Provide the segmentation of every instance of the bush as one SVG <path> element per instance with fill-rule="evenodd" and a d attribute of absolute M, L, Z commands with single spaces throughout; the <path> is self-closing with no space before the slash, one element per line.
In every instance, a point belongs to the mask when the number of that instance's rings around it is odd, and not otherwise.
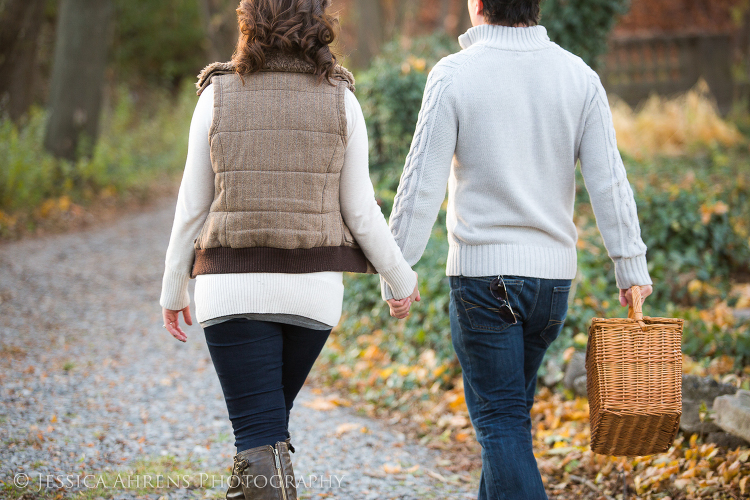
<path fill-rule="evenodd" d="M 112 51 L 112 59 L 119 78 L 126 81 L 142 81 L 152 84 L 167 85 L 175 90 L 184 78 L 191 78 L 210 61 L 206 61 L 205 35 L 201 20 L 200 3 L 193 0 L 152 0 L 135 2 L 131 0 L 116 0 L 115 5 L 116 14 L 115 33 Z"/>
<path fill-rule="evenodd" d="M 627 161 L 629 179 L 633 182 L 643 238 L 648 248 L 649 271 L 655 284 L 654 293 L 646 303 L 646 314 L 652 316 L 674 316 L 688 319 L 684 337 L 683 352 L 694 357 L 730 355 L 742 363 L 750 361 L 750 344 L 744 339 L 750 331 L 750 323 L 741 324 L 734 321 L 728 307 L 736 302 L 735 283 L 747 281 L 750 276 L 750 174 L 745 168 L 748 152 L 739 149 L 732 151 L 716 151 L 704 157 L 661 158 L 647 162 Z M 617 302 L 612 265 L 605 250 L 591 213 L 587 194 L 579 178 L 576 212 L 579 231 L 579 280 L 575 298 L 569 310 L 565 333 L 554 351 L 576 344 L 570 340 L 577 334 L 584 333 L 592 316 L 612 317 L 624 314 Z"/>
<path fill-rule="evenodd" d="M 629 0 L 546 0 L 542 5 L 542 13 L 541 24 L 545 26 L 551 39 L 567 50 L 581 57 L 587 64 L 596 69 L 598 65 L 598 59 L 607 49 L 607 41 L 611 30 L 617 20 L 617 16 L 625 14 L 629 8 Z"/>
<path fill-rule="evenodd" d="M 158 177 L 178 173 L 184 164 L 190 120 L 195 103 L 194 89 L 187 84 L 175 99 L 164 92 L 145 92 L 138 97 L 121 87 L 114 94 L 113 105 L 105 111 L 102 122 L 102 133 L 91 158 L 84 158 L 74 162 L 55 159 L 43 149 L 45 114 L 41 109 L 33 109 L 25 123 L 19 126 L 6 119 L 0 121 L 0 233 L 7 233 L 19 215 L 23 218 L 32 214 L 44 217 L 38 210 L 58 199 L 65 212 L 71 203 L 86 203 L 103 192 L 111 194 L 146 190 Z"/>
<path fill-rule="evenodd" d="M 746 153 L 740 151 L 729 154 L 715 151 L 711 156 L 690 158 L 662 158 L 644 163 L 629 161 L 627 167 L 630 180 L 635 184 L 634 190 L 641 225 L 642 237 L 648 248 L 648 259 L 652 277 L 659 285 L 649 300 L 650 306 L 664 313 L 671 304 L 679 306 L 709 306 L 713 300 L 728 293 L 731 282 L 746 279 L 750 270 L 750 244 L 748 228 L 750 209 L 750 175 L 744 167 Z M 610 264 L 592 217 L 587 194 L 579 177 L 578 187 L 577 213 L 582 216 L 577 223 L 583 227 L 581 234 L 584 264 L 608 269 Z M 695 279 L 710 286 L 696 288 Z"/>
<path fill-rule="evenodd" d="M 654 276 L 661 284 L 657 296 L 662 304 L 673 303 L 686 306 L 692 305 L 709 306 L 705 298 L 712 299 L 716 294 L 706 293 L 707 287 L 695 288 L 695 280 L 709 284 L 718 289 L 720 295 L 727 294 L 730 280 L 748 276 L 750 268 L 750 246 L 748 238 L 748 215 L 750 211 L 750 186 L 747 175 L 736 171 L 724 179 L 737 179 L 737 183 L 714 184 L 705 171 L 697 175 L 690 170 L 678 184 L 667 186 L 652 179 L 639 192 L 637 199 L 642 213 L 644 241 L 650 249 L 649 256 Z M 713 169 L 711 162 L 703 168 Z"/>
<path fill-rule="evenodd" d="M 454 42 L 441 34 L 413 40 L 406 49 L 397 42 L 390 42 L 368 70 L 357 77 L 357 94 L 362 106 L 367 125 L 370 144 L 370 168 L 374 173 L 389 169 L 393 170 L 402 168 L 414 133 L 429 70 L 443 57 L 459 49 Z"/>

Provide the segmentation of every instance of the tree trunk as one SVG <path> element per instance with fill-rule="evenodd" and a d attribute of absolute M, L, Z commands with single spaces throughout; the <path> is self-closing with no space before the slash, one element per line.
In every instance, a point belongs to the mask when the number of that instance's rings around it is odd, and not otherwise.
<path fill-rule="evenodd" d="M 57 157 L 74 159 L 80 154 L 87 156 L 91 154 L 97 137 L 110 33 L 110 24 L 113 9 L 111 0 L 60 0 L 49 104 L 49 116 L 45 137 L 45 147 Z"/>
<path fill-rule="evenodd" d="M 357 20 L 359 28 L 357 35 L 357 46 L 352 56 L 353 63 L 356 68 L 366 68 L 370 63 L 374 56 L 379 53 L 383 43 L 385 34 L 384 23 L 384 11 L 381 0 L 356 0 L 356 4 Z"/>
<path fill-rule="evenodd" d="M 36 88 L 37 64 L 37 52 L 40 29 L 43 23 L 45 0 L 7 0 L 0 3 L 0 110 L 7 112 L 12 120 L 17 121 L 28 109 L 33 102 Z"/>
<path fill-rule="evenodd" d="M 237 1 L 233 0 L 200 0 L 200 5 L 204 28 L 208 42 L 208 56 L 211 61 L 228 61 L 232 55 L 238 38 L 237 19 L 235 9 L 237 5 Z"/>

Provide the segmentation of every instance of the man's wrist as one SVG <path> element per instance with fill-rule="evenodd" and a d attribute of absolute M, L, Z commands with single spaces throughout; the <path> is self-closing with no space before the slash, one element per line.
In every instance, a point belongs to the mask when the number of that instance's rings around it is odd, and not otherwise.
<path fill-rule="evenodd" d="M 641 286 L 652 285 L 653 283 L 649 275 L 647 262 L 645 254 L 629 258 L 622 258 L 614 260 L 617 285 L 619 289 L 628 289 L 632 286 L 638 285 Z"/>

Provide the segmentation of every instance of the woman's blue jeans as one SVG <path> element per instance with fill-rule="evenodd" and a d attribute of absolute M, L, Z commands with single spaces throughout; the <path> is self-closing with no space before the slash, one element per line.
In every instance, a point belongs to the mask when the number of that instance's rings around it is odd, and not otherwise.
<path fill-rule="evenodd" d="M 234 433 L 237 452 L 265 445 L 272 445 L 289 437 L 288 429 L 289 415 L 295 399 L 330 334 L 330 330 L 315 330 L 281 323 L 235 319 L 204 328 L 206 340 L 214 366 L 220 381 Z"/>
<path fill-rule="evenodd" d="M 450 312 L 452 341 L 463 371 L 465 397 L 471 420 L 482 448 L 482 472 L 478 500 L 547 499 L 539 470 L 533 454 L 530 411 L 533 404 L 538 370 L 548 347 L 560 334 L 566 315 L 571 281 L 511 276 L 503 276 L 510 304 L 517 318 L 517 324 L 505 323 L 499 316 L 500 303 L 489 290 L 490 282 L 497 276 L 483 277 L 450 276 Z"/>

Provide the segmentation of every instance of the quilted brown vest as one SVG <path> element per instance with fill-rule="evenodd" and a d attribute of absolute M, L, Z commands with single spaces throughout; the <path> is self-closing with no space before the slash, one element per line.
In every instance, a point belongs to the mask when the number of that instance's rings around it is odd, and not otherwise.
<path fill-rule="evenodd" d="M 343 221 L 339 200 L 339 183 L 348 138 L 345 105 L 346 88 L 354 89 L 351 74 L 342 67 L 337 68 L 333 85 L 317 79 L 310 64 L 289 57 L 270 57 L 264 71 L 239 77 L 231 63 L 220 63 L 209 66 L 199 75 L 199 93 L 213 82 L 214 100 L 213 118 L 209 133 L 211 163 L 215 176 L 215 195 L 207 218 L 195 244 L 195 258 L 192 275 L 260 272 L 283 273 L 307 273 L 329 271 L 372 272 L 372 268 Z"/>

